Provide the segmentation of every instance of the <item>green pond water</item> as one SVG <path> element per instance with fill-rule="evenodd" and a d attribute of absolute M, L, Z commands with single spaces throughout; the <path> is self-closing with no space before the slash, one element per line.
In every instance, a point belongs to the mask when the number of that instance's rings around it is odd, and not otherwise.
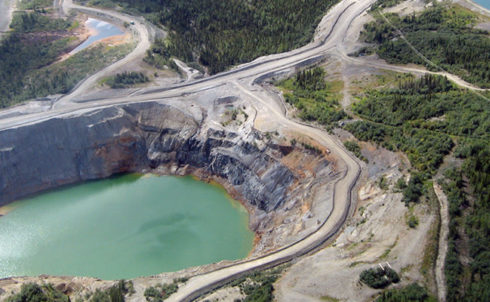
<path fill-rule="evenodd" d="M 130 278 L 177 270 L 192 266 L 211 263 L 226 259 L 232 260 L 246 257 L 252 248 L 254 235 L 248 228 L 248 213 L 238 202 L 231 200 L 222 188 L 198 181 L 190 177 L 150 176 L 126 175 L 120 177 L 83 184 L 47 193 L 11 204 L 12 210 L 0 219 L 0 277 L 27 275 L 32 276 L 42 274 L 87 276 L 109 279 Z"/>

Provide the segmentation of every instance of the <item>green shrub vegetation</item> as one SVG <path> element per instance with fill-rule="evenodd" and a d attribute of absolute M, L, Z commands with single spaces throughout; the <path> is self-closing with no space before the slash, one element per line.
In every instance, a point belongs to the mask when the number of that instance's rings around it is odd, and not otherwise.
<path fill-rule="evenodd" d="M 398 289 L 391 289 L 383 292 L 375 301 L 378 302 L 435 302 L 438 300 L 428 294 L 426 288 L 422 287 L 416 283 L 413 283 L 405 287 Z"/>
<path fill-rule="evenodd" d="M 112 77 L 107 80 L 106 83 L 108 85 L 112 88 L 123 88 L 130 87 L 134 85 L 149 82 L 149 79 L 144 73 L 140 72 L 122 72 L 124 73 L 119 73 Z"/>
<path fill-rule="evenodd" d="M 415 215 L 411 214 L 413 215 L 410 215 L 407 221 L 407 225 L 411 228 L 416 228 L 419 223 L 418 219 Z"/>
<path fill-rule="evenodd" d="M 126 293 L 132 294 L 134 290 L 133 287 L 132 281 L 127 282 L 124 280 L 120 280 L 117 284 L 103 291 L 98 289 L 96 291 L 91 297 L 89 301 L 92 302 L 124 302 Z"/>
<path fill-rule="evenodd" d="M 447 301 L 486 301 L 490 299 L 490 212 L 490 148 L 487 140 L 477 142 L 466 142 L 465 148 L 460 149 L 458 155 L 465 159 L 463 166 L 446 171 L 443 188 L 448 199 L 450 219 L 448 252 L 446 258 L 445 271 L 447 286 Z M 461 261 L 464 254 L 466 261 Z"/>
<path fill-rule="evenodd" d="M 449 247 L 446 260 L 445 272 L 448 286 L 447 301 L 475 301 L 490 300 L 490 278 L 487 273 L 490 262 L 489 240 L 490 214 L 490 148 L 488 144 L 490 140 L 490 103 L 482 97 L 464 90 L 456 89 L 443 77 L 425 76 L 419 79 L 408 78 L 400 81 L 395 87 L 366 92 L 359 103 L 353 106 L 353 111 L 364 120 L 349 124 L 344 127 L 353 133 L 358 139 L 375 142 L 392 150 L 406 152 L 414 168 L 408 185 L 403 181 L 396 185 L 397 189 L 403 193 L 403 199 L 405 203 L 417 202 L 427 194 L 426 180 L 437 171 L 445 155 L 452 151 L 455 144 L 454 155 L 465 159 L 462 168 L 448 171 L 443 187 L 449 200 L 450 224 Z M 469 263 L 462 262 L 462 255 L 469 255 Z M 417 224 L 409 218 L 408 223 Z"/>
<path fill-rule="evenodd" d="M 403 196 L 402 201 L 407 205 L 411 202 L 415 203 L 419 202 L 421 196 L 423 195 L 424 191 L 423 179 L 421 175 L 418 173 L 413 173 L 408 183 L 402 192 L 403 192 Z"/>
<path fill-rule="evenodd" d="M 151 48 L 147 50 L 147 53 L 144 59 L 145 62 L 160 69 L 162 69 L 166 66 L 170 68 L 175 70 L 179 70 L 179 69 L 175 62 L 171 58 L 172 54 L 169 50 L 168 44 L 168 40 L 157 38 L 152 45 Z"/>
<path fill-rule="evenodd" d="M 6 302 L 70 302 L 70 297 L 56 289 L 50 284 L 39 285 L 34 283 L 28 283 L 22 285 L 20 292 L 7 298 Z M 132 281 L 120 280 L 117 284 L 105 290 L 97 289 L 94 293 L 86 295 L 84 301 L 97 302 L 124 302 L 126 294 L 133 295 L 134 290 Z"/>
<path fill-rule="evenodd" d="M 429 69 L 439 71 L 438 68 L 427 62 L 415 53 L 400 36 L 397 29 L 401 30 L 408 41 L 427 58 L 439 67 L 461 77 L 467 81 L 483 87 L 490 87 L 490 39 L 486 31 L 474 28 L 477 18 L 469 11 L 457 6 L 450 6 L 443 4 L 436 4 L 418 15 L 409 15 L 401 17 L 396 14 L 386 14 L 389 23 L 378 13 L 374 13 L 376 20 L 365 25 L 361 36 L 367 43 L 376 43 L 376 51 L 380 57 L 391 63 L 399 64 L 414 63 L 424 65 Z"/>
<path fill-rule="evenodd" d="M 281 272 L 284 267 L 280 266 L 275 268 L 259 272 L 255 272 L 248 275 L 240 278 L 232 282 L 229 286 L 232 287 L 239 286 L 241 293 L 246 296 L 241 302 L 270 302 L 274 301 L 274 297 L 273 293 L 274 289 L 273 285 L 275 281 L 279 278 Z"/>
<path fill-rule="evenodd" d="M 43 9 L 51 6 L 54 3 L 50 0 L 25 0 L 21 1 L 18 1 L 17 4 L 18 9 L 25 10 L 34 10 Z"/>
<path fill-rule="evenodd" d="M 360 275 L 360 281 L 369 286 L 376 289 L 384 288 L 388 286 L 393 283 L 399 283 L 400 279 L 397 273 L 392 269 L 388 267 L 380 268 L 382 267 L 377 267 L 362 271 Z"/>
<path fill-rule="evenodd" d="M 0 41 L 0 108 L 4 108 L 25 100 L 60 93 L 67 93 L 80 81 L 101 68 L 121 58 L 130 51 L 132 45 L 123 45 L 112 47 L 105 47 L 101 45 L 84 50 L 61 62 L 55 63 L 62 54 L 68 52 L 73 46 L 73 38 L 70 31 L 76 26 L 76 22 L 60 19 L 54 19 L 45 14 L 38 11 L 24 13 L 15 13 L 11 25 L 12 31 L 8 36 Z"/>
<path fill-rule="evenodd" d="M 490 139 L 490 103 L 480 96 L 455 88 L 443 77 L 427 75 L 419 79 L 409 79 L 399 82 L 396 87 L 367 91 L 361 101 L 353 106 L 353 111 L 364 120 L 345 125 L 346 129 L 354 134 L 358 139 L 375 142 L 391 150 L 405 152 L 413 165 L 417 170 L 428 175 L 434 173 L 442 162 L 444 156 L 450 152 L 455 144 L 453 138 L 457 140 L 466 139 Z"/>
<path fill-rule="evenodd" d="M 398 192 L 402 192 L 407 186 L 406 182 L 403 176 L 397 180 L 397 181 L 395 185 L 395 191 Z"/>
<path fill-rule="evenodd" d="M 57 290 L 50 284 L 40 285 L 33 283 L 22 284 L 21 291 L 17 294 L 13 295 L 7 298 L 6 302 L 68 302 L 70 301 L 69 297 Z"/>
<path fill-rule="evenodd" d="M 59 31 L 65 31 L 71 26 L 71 22 L 61 19 L 53 19 L 38 11 L 32 12 L 23 12 L 15 13 L 11 22 L 10 26 L 14 33 L 21 34 L 31 33 L 36 32 Z"/>
<path fill-rule="evenodd" d="M 395 6 L 401 2 L 403 1 L 401 0 L 378 0 L 371 6 L 370 10 L 373 11 L 377 10 L 378 9 L 382 9 L 391 7 Z"/>
<path fill-rule="evenodd" d="M 166 26 L 169 30 L 168 40 L 163 43 L 158 42 L 152 48 L 150 56 L 163 54 L 160 59 L 155 60 L 162 62 L 161 58 L 172 55 L 180 58 L 188 62 L 196 61 L 206 67 L 210 73 L 214 74 L 223 70 L 230 66 L 250 61 L 262 55 L 286 51 L 307 44 L 312 38 L 316 27 L 326 11 L 338 1 L 334 0 L 237 0 L 233 1 L 211 0 L 120 0 L 115 2 L 130 10 L 135 10 L 146 15 L 150 21 Z"/>
<path fill-rule="evenodd" d="M 37 12 L 22 14 L 15 14 L 12 23 L 14 32 L 0 42 L 0 108 L 6 107 L 25 100 L 60 93 L 67 93 L 80 81 L 101 68 L 121 58 L 130 51 L 131 45 L 124 45 L 113 47 L 105 47 L 101 45 L 84 50 L 59 63 L 53 64 L 61 54 L 68 51 L 71 38 L 68 29 L 72 23 L 59 19 L 51 19 Z"/>
<path fill-rule="evenodd" d="M 174 279 L 172 283 L 166 284 L 160 284 L 146 288 L 144 294 L 146 301 L 151 302 L 161 302 L 168 298 L 171 295 L 177 291 L 180 283 L 185 283 L 187 280 L 187 278 L 177 278 L 179 279 Z"/>
<path fill-rule="evenodd" d="M 358 143 L 354 141 L 345 141 L 344 144 L 345 148 L 354 154 L 357 157 L 362 160 L 366 162 L 368 162 L 367 158 L 364 157 L 361 152 L 361 149 Z"/>
<path fill-rule="evenodd" d="M 283 89 L 286 102 L 294 106 L 298 109 L 300 118 L 309 121 L 315 121 L 321 124 L 326 125 L 330 124 L 346 117 L 345 112 L 339 107 L 339 95 L 332 91 L 332 84 L 325 81 L 325 71 L 319 67 L 302 71 L 296 74 L 296 76 L 280 82 L 277 85 Z"/>
<path fill-rule="evenodd" d="M 0 108 L 13 104 L 17 100 L 22 99 L 21 95 L 28 84 L 26 77 L 31 71 L 41 68 L 56 60 L 60 53 L 67 50 L 69 39 L 65 37 L 65 30 L 70 26 L 69 22 L 60 19 L 54 21 L 38 12 L 24 13 L 14 14 L 11 25 L 13 29 L 12 33 L 0 42 Z M 44 31 L 44 34 L 35 34 L 40 31 Z"/>

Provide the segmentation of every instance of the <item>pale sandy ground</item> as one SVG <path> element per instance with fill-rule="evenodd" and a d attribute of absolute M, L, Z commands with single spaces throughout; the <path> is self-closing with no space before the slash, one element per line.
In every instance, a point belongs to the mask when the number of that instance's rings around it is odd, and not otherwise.
<path fill-rule="evenodd" d="M 360 203 L 365 209 L 361 215 L 360 211 L 348 222 L 346 227 L 333 246 L 325 249 L 310 257 L 305 258 L 294 265 L 277 284 L 278 288 L 277 293 L 279 300 L 289 301 L 296 297 L 296 301 L 316 300 L 321 297 L 326 295 L 352 301 L 358 301 L 367 300 L 375 291 L 359 287 L 357 276 L 361 270 L 376 264 L 381 261 L 388 261 L 397 270 L 404 268 L 402 275 L 403 283 L 413 280 L 422 280 L 418 270 L 420 255 L 424 245 L 424 239 L 434 217 L 422 206 L 415 210 L 421 224 L 414 230 L 407 227 L 405 221 L 405 216 L 408 211 L 399 200 L 400 194 L 380 191 L 375 184 L 375 178 L 369 178 L 361 190 Z M 396 166 L 389 166 L 382 172 L 392 183 L 401 175 Z M 379 259 L 390 247 L 392 249 L 385 258 Z M 355 265 L 354 261 L 361 261 L 360 265 Z M 134 286 L 139 286 L 137 279 Z M 160 282 L 165 278 L 159 277 Z M 363 219 L 367 220 L 361 224 Z M 201 270 L 206 268 L 195 268 Z"/>
<path fill-rule="evenodd" d="M 419 271 L 425 246 L 427 234 L 434 219 L 433 215 L 425 205 L 418 206 L 415 211 L 420 223 L 416 229 L 410 229 L 406 223 L 406 217 L 409 211 L 401 201 L 401 193 L 392 193 L 392 186 L 389 190 L 384 191 L 378 187 L 375 178 L 367 181 L 361 188 L 359 195 L 359 207 L 354 217 L 349 220 L 344 229 L 333 245 L 312 256 L 303 259 L 293 265 L 276 284 L 276 296 L 278 301 L 321 301 L 321 297 L 330 297 L 345 301 L 370 301 L 378 291 L 369 288 L 359 283 L 359 274 L 365 269 L 388 262 L 401 275 L 402 281 L 398 286 L 405 285 L 414 281 L 423 282 L 423 278 Z M 383 174 L 392 184 L 403 175 L 395 168 Z"/>
<path fill-rule="evenodd" d="M 424 284 L 424 278 L 420 272 L 420 268 L 426 244 L 426 238 L 437 213 L 432 213 L 427 205 L 416 206 L 415 212 L 421 224 L 415 229 L 410 229 L 405 222 L 409 211 L 401 201 L 401 194 L 392 192 L 392 187 L 384 193 L 376 184 L 376 180 L 383 174 L 393 184 L 402 174 L 399 169 L 403 171 L 409 166 L 404 156 L 384 150 L 378 150 L 370 144 L 361 144 L 365 156 L 369 159 L 370 163 L 365 170 L 366 180 L 359 193 L 358 211 L 346 225 L 344 231 L 333 245 L 292 265 L 288 271 L 276 284 L 276 297 L 278 301 L 320 301 L 329 297 L 345 301 L 370 301 L 379 291 L 371 289 L 359 282 L 360 272 L 377 264 L 387 262 L 396 270 L 401 273 L 402 281 L 398 286 L 405 285 L 414 281 Z M 374 67 L 353 65 L 340 58 L 331 58 L 326 65 L 328 74 L 342 74 L 333 77 L 344 81 L 344 98 L 342 103 L 346 108 L 354 101 L 352 95 L 356 90 L 351 82 L 362 81 L 385 72 Z M 359 47 L 358 38 L 363 24 L 373 19 L 367 13 L 360 18 L 354 21 L 342 47 L 350 52 Z M 418 0 L 404 2 L 387 10 L 405 15 L 423 10 L 426 3 Z M 341 131 L 336 133 L 343 139 L 352 139 L 351 134 Z M 433 283 L 427 285 L 432 291 L 436 290 Z"/>

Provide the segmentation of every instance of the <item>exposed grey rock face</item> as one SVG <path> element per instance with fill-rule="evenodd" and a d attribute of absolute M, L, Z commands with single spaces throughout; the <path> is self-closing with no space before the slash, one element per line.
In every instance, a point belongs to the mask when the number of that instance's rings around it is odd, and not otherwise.
<path fill-rule="evenodd" d="M 118 173 L 146 171 L 165 165 L 175 165 L 179 168 L 187 166 L 224 179 L 251 204 L 265 211 L 271 211 L 283 203 L 287 196 L 288 190 L 296 179 L 294 173 L 269 154 L 251 143 L 250 137 L 260 135 L 252 130 L 246 137 L 241 134 L 210 128 L 204 124 L 206 113 L 192 112 L 170 105 L 153 102 L 148 103 L 123 105 L 94 111 L 80 115 L 59 119 L 52 119 L 36 124 L 0 132 L 0 205 L 43 190 L 83 181 L 104 178 Z"/>

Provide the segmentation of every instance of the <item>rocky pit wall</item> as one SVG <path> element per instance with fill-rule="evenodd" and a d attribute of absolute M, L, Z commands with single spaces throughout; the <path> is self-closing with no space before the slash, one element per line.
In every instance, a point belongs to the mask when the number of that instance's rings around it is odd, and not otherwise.
<path fill-rule="evenodd" d="M 330 162 L 321 155 L 291 145 L 286 138 L 277 139 L 253 129 L 253 119 L 248 117 L 242 122 L 223 126 L 213 121 L 217 112 L 224 112 L 234 107 L 245 108 L 237 98 L 215 100 L 205 109 L 195 103 L 183 103 L 178 101 L 152 102 L 115 106 L 48 120 L 36 124 L 0 131 L 0 206 L 38 192 L 80 182 L 105 178 L 120 173 L 132 172 L 177 175 L 192 174 L 204 179 L 217 180 L 237 199 L 241 200 L 250 212 L 250 227 L 257 235 L 255 253 L 266 251 L 290 242 L 305 232 L 305 223 L 312 228 L 323 217 L 315 217 L 310 211 L 314 197 L 312 193 L 328 185 L 334 177 Z M 325 188 L 323 198 L 329 198 Z M 307 223 L 308 219 L 315 222 Z"/>

